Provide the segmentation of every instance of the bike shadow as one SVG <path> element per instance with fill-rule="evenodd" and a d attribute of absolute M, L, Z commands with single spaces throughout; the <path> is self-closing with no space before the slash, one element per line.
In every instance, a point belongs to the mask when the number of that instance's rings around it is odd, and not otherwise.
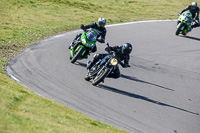
<path fill-rule="evenodd" d="M 183 109 L 175 106 L 171 105 L 161 102 L 154 100 L 144 96 L 132 93 L 125 91 L 115 88 L 111 87 L 101 84 L 100 84 L 96 87 L 107 90 L 108 91 L 109 91 L 123 95 L 133 98 L 138 99 L 152 103 L 163 106 L 169 107 L 183 111 L 189 113 L 196 115 L 200 115 L 199 114 L 194 112 Z"/>
<path fill-rule="evenodd" d="M 137 82 L 139 82 L 151 85 L 164 89 L 172 91 L 176 91 L 174 90 L 169 88 L 159 85 L 152 83 L 142 80 L 138 79 L 135 77 L 130 76 L 122 74 L 121 73 L 121 78 L 123 78 Z"/>
<path fill-rule="evenodd" d="M 82 62 L 77 61 L 73 64 L 86 68 L 87 66 L 87 64 L 86 63 L 82 63 Z"/>
<path fill-rule="evenodd" d="M 198 38 L 190 36 L 179 36 L 181 37 L 190 39 L 200 41 L 200 38 Z"/>

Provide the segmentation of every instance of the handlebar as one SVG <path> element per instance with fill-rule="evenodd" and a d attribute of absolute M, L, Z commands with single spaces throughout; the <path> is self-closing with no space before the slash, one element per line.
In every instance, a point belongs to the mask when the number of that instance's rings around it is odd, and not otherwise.
<path fill-rule="evenodd" d="M 109 47 L 109 43 L 107 41 L 106 45 Z"/>
<path fill-rule="evenodd" d="M 108 42 L 106 44 L 108 47 L 107 46 L 108 50 L 109 55 L 111 52 L 110 46 Z"/>
<path fill-rule="evenodd" d="M 106 44 L 108 47 L 107 46 L 108 50 L 107 52 L 113 56 L 115 57 L 116 55 L 115 51 L 111 51 L 109 43 L 107 42 Z"/>

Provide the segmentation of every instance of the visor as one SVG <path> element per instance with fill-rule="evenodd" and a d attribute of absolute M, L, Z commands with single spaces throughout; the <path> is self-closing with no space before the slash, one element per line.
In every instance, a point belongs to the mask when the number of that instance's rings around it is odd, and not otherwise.
<path fill-rule="evenodd" d="M 101 22 L 99 22 L 99 26 L 102 27 L 106 26 L 105 25 L 105 23 Z"/>

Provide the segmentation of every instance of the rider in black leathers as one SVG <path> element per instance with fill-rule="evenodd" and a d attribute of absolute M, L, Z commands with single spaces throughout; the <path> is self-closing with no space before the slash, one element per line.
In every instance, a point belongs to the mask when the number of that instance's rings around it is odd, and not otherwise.
<path fill-rule="evenodd" d="M 123 68 L 130 67 L 129 62 L 130 57 L 129 53 L 130 54 L 132 50 L 132 45 L 129 43 L 125 43 L 121 46 L 108 47 L 104 49 L 107 51 L 109 51 L 110 48 L 111 51 L 115 51 L 116 54 L 118 58 L 119 63 Z M 91 69 L 91 67 L 100 59 L 102 59 L 107 55 L 109 54 L 95 54 L 93 60 L 94 61 L 88 61 L 87 64 L 87 69 Z M 110 73 L 107 77 L 118 78 L 120 77 L 120 71 L 118 67 L 118 65 L 115 70 Z M 124 61 L 124 63 L 121 62 Z"/>
<path fill-rule="evenodd" d="M 192 24 L 192 29 L 194 27 L 198 27 L 199 26 L 198 22 L 199 24 L 199 8 L 196 2 L 192 2 L 192 4 L 188 6 L 184 9 L 181 11 L 180 11 L 179 15 L 180 15 L 184 12 L 188 10 L 189 10 L 192 15 L 192 17 L 194 21 L 195 22 L 196 22 L 193 26 Z"/>
<path fill-rule="evenodd" d="M 99 18 L 97 22 L 94 22 L 88 25 L 85 25 L 81 24 L 80 28 L 84 30 L 86 29 L 93 28 L 99 30 L 101 32 L 99 36 L 97 37 L 97 41 L 101 43 L 105 43 L 105 39 L 106 33 L 107 31 L 105 27 L 106 23 L 106 19 L 104 18 Z M 77 34 L 74 40 L 79 41 L 80 41 L 80 37 L 82 34 L 83 33 L 78 33 L 80 34 Z M 92 49 L 91 52 L 96 52 L 97 50 L 96 44 Z M 69 48 L 69 50 L 71 46 L 75 44 L 72 44 L 74 43 L 70 44 Z M 101 39 L 98 38 L 101 36 Z"/>

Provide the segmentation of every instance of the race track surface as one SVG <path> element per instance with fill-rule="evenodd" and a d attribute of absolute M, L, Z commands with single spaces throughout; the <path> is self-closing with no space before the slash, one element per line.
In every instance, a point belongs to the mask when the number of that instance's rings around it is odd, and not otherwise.
<path fill-rule="evenodd" d="M 176 26 L 176 21 L 151 21 L 149 22 L 137 22 L 133 23 L 108 26 L 106 40 L 111 46 L 123 44 L 125 42 L 130 42 L 133 46 L 133 51 L 131 55 L 130 63 L 131 67 L 125 69 L 120 66 L 121 76 L 119 79 L 106 78 L 105 82 L 96 87 L 91 85 L 91 82 L 85 82 L 84 77 L 87 72 L 86 67 L 86 59 L 74 64 L 70 64 L 68 46 L 74 38 L 76 34 L 82 32 L 80 30 L 53 37 L 33 45 L 28 48 L 15 57 L 7 66 L 8 73 L 13 78 L 39 95 L 54 100 L 91 117 L 114 126 L 131 132 L 142 133 L 200 133 L 200 40 L 200 28 L 196 28 L 186 36 L 175 36 Z M 104 52 L 105 44 L 97 43 L 98 51 L 100 53 Z M 92 59 L 93 53 L 88 59 Z"/>

